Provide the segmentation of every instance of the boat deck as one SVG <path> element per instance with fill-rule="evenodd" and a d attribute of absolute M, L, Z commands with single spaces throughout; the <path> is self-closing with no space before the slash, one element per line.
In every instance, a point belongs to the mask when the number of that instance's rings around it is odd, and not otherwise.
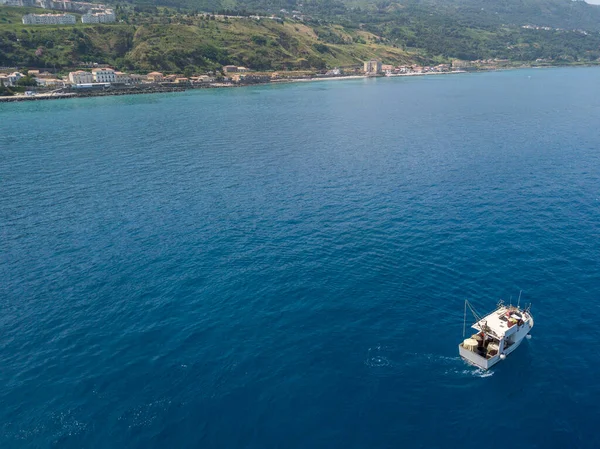
<path fill-rule="evenodd" d="M 491 330 L 496 337 L 503 338 L 512 326 L 509 326 L 508 318 L 506 315 L 509 311 L 511 318 L 519 319 L 523 319 L 521 312 L 509 308 L 509 307 L 504 306 L 487 315 L 473 325 L 472 328 L 479 330 L 483 330 L 484 323 L 490 331 Z"/>

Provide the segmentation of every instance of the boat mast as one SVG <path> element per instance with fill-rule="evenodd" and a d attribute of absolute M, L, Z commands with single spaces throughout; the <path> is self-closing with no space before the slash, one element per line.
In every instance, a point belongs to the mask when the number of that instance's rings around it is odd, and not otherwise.
<path fill-rule="evenodd" d="M 517 308 L 519 308 L 520 301 L 522 292 L 522 290 L 520 290 L 520 292 L 518 300 Z"/>
<path fill-rule="evenodd" d="M 467 302 L 469 301 L 465 300 L 464 309 L 464 314 L 463 331 L 463 338 L 465 337 L 466 331 L 466 320 Z"/>

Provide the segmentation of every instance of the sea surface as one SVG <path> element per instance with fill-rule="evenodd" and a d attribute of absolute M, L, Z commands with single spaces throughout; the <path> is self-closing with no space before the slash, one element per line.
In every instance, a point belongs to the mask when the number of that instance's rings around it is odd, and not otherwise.
<path fill-rule="evenodd" d="M 440 76 L 330 81 L 152 95 L 0 104 L 0 448 L 242 448 L 246 449 L 511 448 L 600 448 L 600 68 L 567 68 Z M 515 303 L 522 289 L 521 305 L 531 303 L 536 323 L 530 339 L 488 373 L 464 364 L 456 346 L 462 341 L 465 298 L 483 314 L 501 299 Z"/>

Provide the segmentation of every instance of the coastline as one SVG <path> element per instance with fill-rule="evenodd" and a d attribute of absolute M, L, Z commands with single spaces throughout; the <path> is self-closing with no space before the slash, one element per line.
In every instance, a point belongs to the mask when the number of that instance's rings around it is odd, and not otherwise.
<path fill-rule="evenodd" d="M 307 82 L 330 81 L 346 80 L 357 79 L 369 78 L 365 75 L 343 75 L 341 76 L 317 77 L 306 78 L 296 79 L 288 79 L 274 80 L 269 83 L 286 83 Z"/>
<path fill-rule="evenodd" d="M 6 103 L 30 101 L 55 100 L 107 96 L 112 96 L 133 95 L 146 94 L 163 93 L 182 92 L 189 89 L 182 86 L 163 87 L 153 86 L 152 87 L 140 88 L 118 89 L 78 92 L 69 91 L 63 92 L 55 92 L 41 93 L 33 95 L 0 96 L 0 103 Z"/>
<path fill-rule="evenodd" d="M 265 82 L 239 84 L 227 83 L 213 83 L 194 86 L 193 85 L 155 86 L 151 85 L 109 89 L 105 90 L 75 92 L 70 89 L 64 92 L 52 92 L 29 95 L 0 96 L 0 103 L 8 103 L 28 101 L 35 101 L 69 99 L 94 97 L 151 94 L 182 92 L 190 90 L 228 88 L 237 88 L 260 85 L 298 83 L 326 81 L 338 81 L 374 78 L 388 78 L 422 76 L 441 75 L 452 75 L 468 73 L 477 73 L 497 71 L 542 68 L 557 68 L 566 66 L 561 65 L 557 66 L 532 66 L 508 67 L 485 70 L 459 70 L 447 72 L 408 73 L 384 75 L 354 75 L 326 76 L 303 78 L 276 79 Z M 582 65 L 587 68 L 596 65 Z"/>
<path fill-rule="evenodd" d="M 328 76 L 305 78 L 275 79 L 268 82 L 250 83 L 244 84 L 222 83 L 212 83 L 204 85 L 194 86 L 190 85 L 176 86 L 154 86 L 145 88 L 135 87 L 131 88 L 78 92 L 69 91 L 61 92 L 42 93 L 30 95 L 0 96 L 0 103 L 8 103 L 30 101 L 55 100 L 80 98 L 131 95 L 182 92 L 190 90 L 224 88 L 237 88 L 260 85 L 298 83 L 328 81 L 340 81 L 373 78 L 386 78 L 385 75 L 370 76 L 366 75 L 344 75 L 340 76 Z M 445 75 L 467 72 L 461 71 L 456 71 L 452 72 L 436 72 L 420 73 L 398 74 L 389 77 L 410 76 Z"/>

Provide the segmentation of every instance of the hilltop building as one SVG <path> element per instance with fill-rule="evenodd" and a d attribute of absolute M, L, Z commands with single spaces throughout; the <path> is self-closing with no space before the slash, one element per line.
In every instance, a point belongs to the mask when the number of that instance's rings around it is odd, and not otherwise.
<path fill-rule="evenodd" d="M 81 16 L 82 23 L 112 23 L 116 21 L 116 17 L 114 11 L 111 9 L 107 9 L 101 12 L 93 12 L 91 11 Z"/>
<path fill-rule="evenodd" d="M 35 0 L 0 0 L 0 5 L 8 6 L 27 7 L 34 7 L 37 5 L 36 4 Z"/>
<path fill-rule="evenodd" d="M 78 2 L 66 0 L 33 0 L 40 7 L 47 9 L 62 10 L 67 11 L 82 12 L 86 12 L 94 8 L 104 8 L 104 5 L 95 3 L 83 2 Z"/>
<path fill-rule="evenodd" d="M 31 7 L 37 7 L 47 9 L 85 13 L 94 8 L 105 9 L 105 5 L 97 3 L 80 2 L 65 0 L 0 0 L 0 5 L 10 6 Z"/>
<path fill-rule="evenodd" d="M 23 24 L 30 25 L 45 25 L 68 24 L 75 24 L 76 20 L 75 16 L 70 14 L 28 14 L 23 16 L 22 20 Z"/>

